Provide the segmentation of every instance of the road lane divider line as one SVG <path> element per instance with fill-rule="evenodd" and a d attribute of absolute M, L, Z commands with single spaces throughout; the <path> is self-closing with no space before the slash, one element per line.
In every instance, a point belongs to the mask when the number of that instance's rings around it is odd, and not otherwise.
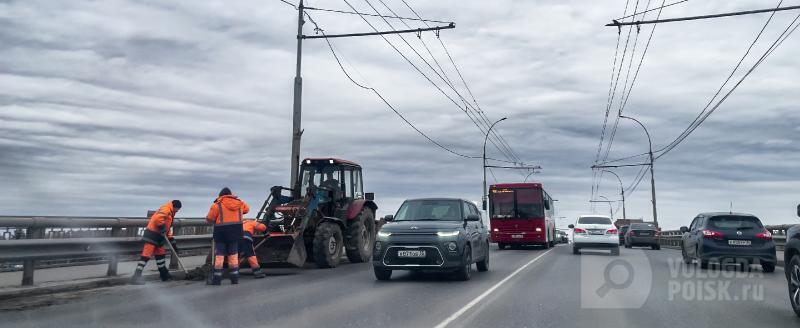
<path fill-rule="evenodd" d="M 440 323 L 434 327 L 437 328 L 443 328 L 450 324 L 477 304 L 482 300 L 493 292 L 498 288 L 532 264 L 554 249 L 555 248 L 551 248 L 528 262 L 491 287 L 456 312 Z"/>

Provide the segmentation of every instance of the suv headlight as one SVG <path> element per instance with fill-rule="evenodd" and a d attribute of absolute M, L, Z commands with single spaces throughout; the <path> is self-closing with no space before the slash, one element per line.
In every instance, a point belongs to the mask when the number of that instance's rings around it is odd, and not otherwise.
<path fill-rule="evenodd" d="M 387 237 L 391 236 L 391 233 L 389 232 L 379 231 L 377 234 L 378 237 Z"/>
<path fill-rule="evenodd" d="M 460 233 L 459 229 L 455 231 L 436 232 L 439 237 L 454 237 L 459 235 Z"/>

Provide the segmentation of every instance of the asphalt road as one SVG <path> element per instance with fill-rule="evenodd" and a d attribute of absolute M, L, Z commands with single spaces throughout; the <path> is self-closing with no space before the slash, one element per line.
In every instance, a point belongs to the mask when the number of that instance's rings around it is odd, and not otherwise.
<path fill-rule="evenodd" d="M 443 275 L 395 273 L 391 282 L 376 282 L 369 264 L 345 264 L 336 269 L 273 270 L 268 278 L 259 281 L 244 276 L 240 285 L 212 287 L 196 282 L 150 283 L 145 286 L 129 286 L 104 289 L 60 298 L 54 305 L 0 313 L 0 327 L 166 327 L 433 327 L 437 326 L 458 327 L 740 327 L 748 326 L 791 327 L 800 323 L 791 310 L 782 269 L 768 275 L 757 269 L 748 272 L 729 270 L 700 270 L 697 266 L 680 264 L 678 251 L 624 250 L 619 258 L 598 252 L 573 255 L 569 246 L 560 246 L 550 250 L 530 249 L 500 251 L 493 247 L 490 272 L 475 272 L 469 282 L 454 281 Z"/>

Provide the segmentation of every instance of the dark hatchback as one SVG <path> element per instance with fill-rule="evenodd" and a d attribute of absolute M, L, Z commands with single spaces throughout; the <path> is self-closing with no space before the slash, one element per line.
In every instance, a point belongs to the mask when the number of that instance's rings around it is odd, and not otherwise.
<path fill-rule="evenodd" d="M 374 273 L 377 280 L 390 280 L 393 270 L 430 271 L 452 272 L 458 280 L 469 280 L 472 272 L 472 264 L 476 262 L 478 271 L 487 271 L 489 263 L 489 236 L 487 226 L 482 222 L 480 212 L 473 203 L 462 199 L 433 198 L 406 200 L 400 207 L 395 216 L 385 216 L 386 223 L 378 232 L 373 254 Z"/>
<path fill-rule="evenodd" d="M 784 255 L 785 271 L 791 304 L 796 315 L 800 318 L 800 225 L 795 225 L 786 231 L 786 241 Z M 800 205 L 797 206 L 797 215 L 800 216 Z"/>
<path fill-rule="evenodd" d="M 750 264 L 760 264 L 765 272 L 774 272 L 776 263 L 776 249 L 770 232 L 766 230 L 759 219 L 755 216 L 748 214 L 723 212 L 725 213 L 701 213 L 694 219 L 689 227 L 680 227 L 683 233 L 681 246 L 684 262 L 688 264 L 695 258 L 699 261 L 702 268 L 707 268 L 710 262 Z"/>

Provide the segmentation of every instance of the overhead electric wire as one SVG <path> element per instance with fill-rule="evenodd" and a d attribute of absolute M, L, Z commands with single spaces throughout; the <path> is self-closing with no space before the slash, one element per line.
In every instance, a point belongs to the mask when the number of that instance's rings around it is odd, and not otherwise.
<path fill-rule="evenodd" d="M 449 24 L 453 22 L 449 22 L 436 20 L 423 19 L 419 18 L 401 17 L 396 15 L 394 16 L 384 16 L 365 13 L 360 13 L 363 15 L 373 17 L 383 17 L 397 19 L 401 19 L 417 21 L 437 23 L 444 24 Z M 359 13 L 355 12 L 338 10 L 321 8 L 311 7 L 304 7 L 305 10 L 319 11 L 346 14 L 358 15 Z"/>
<path fill-rule="evenodd" d="M 444 77 L 415 49 L 402 35 L 397 35 L 430 69 L 450 88 L 463 102 L 465 98 L 459 93 L 448 79 Z M 464 109 L 454 101 L 454 102 L 470 119 L 479 129 L 483 135 L 486 135 L 486 131 L 489 128 L 487 127 L 482 128 L 470 114 L 468 108 Z M 396 30 L 394 26 L 375 8 L 369 0 L 364 0 L 372 9 L 392 30 Z M 507 150 L 505 150 L 500 147 L 491 139 L 489 139 L 490 141 L 505 157 L 514 161 L 514 159 Z M 432 56 L 432 54 L 427 46 L 423 40 L 423 44 Z M 405 22 L 401 20 L 401 22 L 410 28 Z M 389 9 L 392 13 L 396 15 L 390 8 Z M 354 8 L 352 9 L 357 12 Z"/>
<path fill-rule="evenodd" d="M 621 33 L 618 33 L 615 50 L 614 60 L 612 66 L 611 76 L 609 86 L 608 96 L 603 124 L 601 131 L 600 139 L 595 159 L 595 163 L 600 162 L 600 155 L 602 151 L 611 107 L 616 90 L 615 75 L 617 75 L 617 82 L 619 75 L 615 74 L 618 56 L 618 52 L 620 43 Z M 591 199 L 594 199 L 596 194 L 599 190 L 599 185 L 598 181 L 602 179 L 603 172 L 593 171 L 592 192 Z M 626 44 L 620 64 L 620 73 L 622 64 L 623 65 L 631 30 L 629 29 L 628 39 L 626 40 Z M 625 8 L 623 14 L 627 13 L 630 1 L 626 0 Z M 598 173 L 600 176 L 598 179 Z"/>
<path fill-rule="evenodd" d="M 673 149 L 684 140 L 711 115 L 744 80 L 772 51 L 778 45 L 780 40 L 797 20 L 796 18 L 761 57 L 747 73 L 743 75 L 739 82 L 733 87 L 729 91 L 714 107 L 709 110 L 710 106 L 725 87 L 742 64 L 764 32 L 767 27 L 773 19 L 775 11 L 770 16 L 737 64 L 720 87 L 715 93 L 703 109 L 698 115 L 682 133 L 666 146 L 656 151 L 660 153 L 656 158 L 660 158 Z M 778 8 L 782 4 L 783 0 L 778 3 Z"/>
<path fill-rule="evenodd" d="M 437 38 L 457 74 L 476 107 L 478 112 L 486 123 L 490 125 L 490 120 L 480 106 L 461 72 L 441 38 Z M 492 130 L 492 133 L 501 140 L 512 153 L 518 161 L 522 162 L 522 161 L 518 154 L 512 148 L 501 134 L 495 130 Z M 421 15 L 412 7 L 411 7 L 406 0 L 401 0 L 408 9 L 417 17 L 422 19 Z M 427 26 L 429 27 L 428 23 L 422 22 Z"/>
<path fill-rule="evenodd" d="M 461 108 L 459 104 L 428 76 L 415 64 L 392 43 L 383 35 L 378 35 L 382 38 L 402 57 L 418 72 L 446 97 L 458 107 Z M 373 30 L 377 31 L 377 28 L 371 23 L 363 16 L 360 16 Z M 358 12 L 347 0 L 343 0 L 354 12 Z M 516 163 L 513 161 L 509 161 L 494 159 L 494 160 L 502 162 L 511 163 Z M 421 56 L 412 46 L 411 48 L 415 51 L 417 55 L 421 57 Z M 430 64 L 422 58 L 426 64 L 430 66 Z M 438 76 L 439 74 L 435 70 L 434 71 Z"/>
<path fill-rule="evenodd" d="M 626 16 L 615 19 L 615 21 L 619 21 L 623 20 L 627 18 L 634 17 L 640 14 L 643 14 L 652 11 L 659 10 L 675 5 L 685 2 L 690 1 L 688 0 L 680 0 L 682 1 L 677 1 L 666 5 L 662 4 L 662 6 L 655 8 L 636 13 Z"/>
<path fill-rule="evenodd" d="M 408 125 L 427 140 L 440 148 L 454 155 L 465 158 L 476 159 L 484 158 L 481 156 L 472 156 L 463 154 L 455 151 L 445 146 L 432 138 L 418 128 L 412 123 L 390 103 L 386 99 L 383 95 L 374 88 L 365 86 L 354 80 L 344 67 L 332 44 L 328 38 L 324 38 L 332 54 L 338 65 L 346 77 L 355 85 L 363 89 L 372 91 L 382 101 L 399 117 Z M 304 11 L 304 14 L 315 27 L 315 31 L 324 35 L 325 33 L 308 13 Z M 298 8 L 287 1 L 281 0 L 283 2 L 293 6 L 294 8 Z"/>

